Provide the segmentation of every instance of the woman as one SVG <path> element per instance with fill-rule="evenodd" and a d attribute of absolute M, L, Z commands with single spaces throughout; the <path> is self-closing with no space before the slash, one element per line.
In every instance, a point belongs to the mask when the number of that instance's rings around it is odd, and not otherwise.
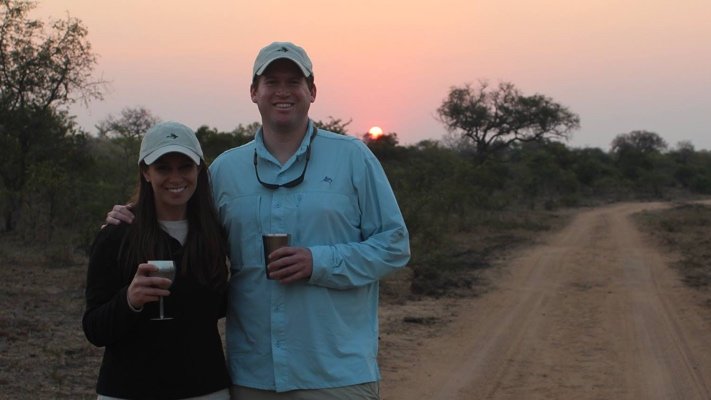
<path fill-rule="evenodd" d="M 109 225 L 99 232 L 92 246 L 87 277 L 86 308 L 83 318 L 83 327 L 86 337 L 92 344 L 105 348 L 97 385 L 98 399 L 229 399 L 229 382 L 217 321 L 225 315 L 227 278 L 225 235 L 217 218 L 211 193 L 207 168 L 199 142 L 191 129 L 178 122 L 159 123 L 145 134 L 140 148 L 138 186 L 132 202 L 135 219 L 132 224 Z M 177 270 L 174 281 L 156 276 L 157 268 L 147 260 L 172 260 Z M 159 300 L 162 296 L 166 320 L 159 320 Z"/>

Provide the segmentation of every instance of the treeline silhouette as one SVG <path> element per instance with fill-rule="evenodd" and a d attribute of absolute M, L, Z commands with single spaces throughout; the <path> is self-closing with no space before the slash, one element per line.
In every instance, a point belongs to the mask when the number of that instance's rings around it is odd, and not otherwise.
<path fill-rule="evenodd" d="M 448 243 L 454 235 L 476 232 L 489 223 L 533 223 L 500 217 L 538 210 L 548 210 L 626 200 L 658 200 L 711 194 L 711 152 L 696 150 L 686 142 L 669 151 L 660 136 L 650 132 L 640 131 L 617 136 L 608 152 L 598 148 L 572 148 L 553 140 L 516 143 L 483 159 L 473 148 L 462 143 L 445 145 L 442 141 L 427 140 L 411 145 L 400 145 L 396 133 L 389 133 L 375 139 L 366 134 L 361 137 L 382 163 L 394 189 L 412 237 L 413 259 L 412 291 L 435 295 L 446 289 Z M 141 136 L 92 136 L 77 130 L 71 121 L 65 118 L 63 122 L 67 132 L 47 136 L 38 152 L 31 152 L 22 193 L 11 193 L 8 187 L 2 187 L 0 202 L 5 210 L 3 224 L 5 235 L 12 234 L 24 241 L 48 243 L 57 252 L 86 251 L 112 205 L 125 203 L 132 193 L 137 171 L 136 160 Z M 259 124 L 253 123 L 225 133 L 203 125 L 197 131 L 208 163 L 223 151 L 250 141 Z M 347 123 L 332 119 L 328 122 L 316 121 L 319 126 L 345 133 Z M 12 194 L 22 201 L 13 204 Z M 253 171 L 234 171 L 250 175 Z"/>

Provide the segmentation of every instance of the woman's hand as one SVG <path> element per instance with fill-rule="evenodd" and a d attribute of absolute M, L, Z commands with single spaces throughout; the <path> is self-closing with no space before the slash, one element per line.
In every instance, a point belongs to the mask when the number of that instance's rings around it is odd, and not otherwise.
<path fill-rule="evenodd" d="M 172 284 L 171 280 L 166 278 L 149 276 L 149 274 L 158 270 L 154 265 L 146 263 L 139 264 L 135 275 L 128 288 L 127 295 L 129 305 L 136 310 L 142 309 L 143 305 L 147 303 L 158 301 L 161 296 L 170 296 L 170 291 L 166 289 Z"/>

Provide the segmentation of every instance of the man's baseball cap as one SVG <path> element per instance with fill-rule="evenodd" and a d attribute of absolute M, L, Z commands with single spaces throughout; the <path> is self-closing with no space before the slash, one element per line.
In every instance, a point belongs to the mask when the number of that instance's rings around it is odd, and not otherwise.
<path fill-rule="evenodd" d="M 144 161 L 148 166 L 165 154 L 175 152 L 183 154 L 189 157 L 198 165 L 203 158 L 203 153 L 199 142 L 194 132 L 188 127 L 182 124 L 175 122 L 163 122 L 155 125 L 146 132 L 141 143 L 138 163 Z"/>
<path fill-rule="evenodd" d="M 288 59 L 294 62 L 302 71 L 305 77 L 309 77 L 313 74 L 312 63 L 304 49 L 290 42 L 274 42 L 261 49 L 256 58 L 253 69 L 253 75 L 258 76 L 262 75 L 265 69 L 274 61 L 280 59 Z"/>

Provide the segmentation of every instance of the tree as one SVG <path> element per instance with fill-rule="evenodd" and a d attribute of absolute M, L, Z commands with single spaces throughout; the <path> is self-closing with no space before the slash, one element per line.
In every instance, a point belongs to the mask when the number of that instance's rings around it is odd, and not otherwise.
<path fill-rule="evenodd" d="M 205 157 L 206 163 L 210 164 L 215 158 L 228 149 L 242 145 L 252 140 L 261 125 L 257 121 L 246 125 L 240 124 L 230 132 L 219 132 L 216 128 L 211 128 L 206 125 L 200 126 L 196 132 L 196 135 L 200 142 Z"/>
<path fill-rule="evenodd" d="M 662 194 L 662 188 L 669 183 L 671 177 L 664 173 L 667 166 L 666 160 L 662 157 L 662 152 L 667 149 L 667 144 L 663 138 L 656 133 L 643 130 L 639 130 L 617 135 L 611 143 L 611 150 L 618 168 L 623 177 L 636 187 L 639 192 L 658 197 Z"/>
<path fill-rule="evenodd" d="M 162 121 L 159 117 L 154 115 L 150 110 L 142 106 L 133 108 L 127 107 L 122 110 L 119 118 L 110 114 L 95 126 L 98 132 L 99 138 L 108 138 L 122 149 L 122 157 L 125 163 L 134 165 L 138 155 L 141 140 L 144 134 L 154 125 Z M 129 181 L 135 181 L 131 173 Z"/>
<path fill-rule="evenodd" d="M 611 143 L 611 151 L 616 154 L 620 154 L 627 151 L 632 151 L 644 154 L 659 153 L 667 149 L 667 143 L 661 136 L 656 133 L 643 130 L 630 131 L 632 132 L 617 135 Z"/>
<path fill-rule="evenodd" d="M 41 163 L 48 164 L 64 156 L 56 152 L 46 151 L 76 132 L 73 128 L 73 122 L 61 108 L 78 101 L 86 103 L 91 99 L 101 98 L 104 81 L 92 79 L 92 72 L 97 60 L 86 37 L 88 32 L 79 20 L 69 17 L 51 23 L 50 29 L 46 32 L 44 22 L 29 18 L 28 14 L 35 6 L 36 2 L 25 0 L 0 0 L 0 157 L 3 161 L 0 170 L 0 187 L 4 188 L 3 197 L 5 225 L 5 230 L 13 230 L 18 220 L 29 167 Z"/>
<path fill-rule="evenodd" d="M 624 189 L 624 185 L 621 185 L 611 155 L 599 148 L 584 148 L 572 150 L 573 164 L 570 169 L 575 173 L 578 181 L 581 185 L 581 190 L 586 197 L 592 197 L 599 198 L 613 196 L 618 191 Z"/>
<path fill-rule="evenodd" d="M 0 0 L 0 13 L 2 20 L 0 27 L 0 74 L 2 81 L 0 88 L 0 104 L 3 109 L 10 110 L 32 107 L 46 109 L 54 105 L 66 105 L 80 100 L 85 102 L 100 97 L 105 82 L 92 79 L 92 72 L 96 62 L 96 56 L 92 53 L 90 44 L 86 39 L 88 31 L 78 19 L 67 17 L 67 19 L 52 21 L 50 32 L 46 34 L 43 22 L 29 18 L 28 12 L 36 6 L 35 1 L 21 0 Z"/>
<path fill-rule="evenodd" d="M 398 147 L 399 141 L 396 132 L 390 132 L 378 136 L 374 136 L 369 133 L 365 133 L 362 137 L 363 142 L 364 142 L 382 163 L 398 157 L 398 154 L 403 154 L 403 151 L 397 151 L 403 149 Z"/>
<path fill-rule="evenodd" d="M 135 186 L 136 178 L 136 162 L 138 158 L 141 140 L 144 134 L 154 125 L 162 120 L 142 105 L 135 107 L 125 107 L 121 112 L 119 117 L 110 114 L 95 126 L 100 139 L 108 139 L 119 152 L 112 152 L 109 156 L 115 163 L 120 171 L 119 178 L 121 192 L 127 196 Z"/>
<path fill-rule="evenodd" d="M 578 200 L 579 183 L 572 167 L 574 160 L 572 153 L 564 144 L 546 140 L 539 142 L 522 143 L 511 147 L 511 181 L 509 185 L 509 190 L 514 188 L 520 190 L 518 196 L 529 208 L 533 209 L 542 204 L 546 209 L 551 209 L 559 205 L 574 205 Z"/>
<path fill-rule="evenodd" d="M 475 148 L 475 153 L 480 162 L 494 153 L 509 147 L 512 143 L 540 141 L 544 139 L 568 139 L 571 131 L 578 128 L 580 124 L 578 116 L 550 98 L 540 94 L 525 97 L 512 83 L 502 82 L 495 88 L 490 88 L 488 82 L 482 81 L 476 89 L 469 84 L 459 87 L 453 87 L 437 111 L 438 118 L 445 126 L 449 132 Z"/>
<path fill-rule="evenodd" d="M 94 157 L 89 148 L 89 136 L 84 134 L 70 135 L 51 150 L 63 156 L 31 164 L 28 169 L 22 207 L 22 223 L 19 227 L 18 231 L 24 239 L 33 240 L 50 241 L 55 237 L 67 239 L 53 234 L 59 227 L 69 227 L 72 231 L 82 223 L 91 223 L 94 231 L 96 218 L 87 218 L 86 202 L 97 197 L 97 190 L 92 190 L 95 180 L 93 174 L 102 175 L 107 170 L 95 168 Z"/>
<path fill-rule="evenodd" d="M 329 120 L 325 122 L 320 120 L 314 121 L 314 124 L 317 128 L 327 130 L 336 133 L 340 134 L 347 135 L 347 127 L 353 120 L 344 121 L 340 119 L 336 119 L 332 116 L 328 116 Z"/>
<path fill-rule="evenodd" d="M 711 193 L 711 157 L 708 151 L 696 151 L 692 143 L 688 141 L 681 141 L 676 144 L 675 149 L 671 150 L 668 154 L 672 161 L 674 166 L 674 179 L 684 188 L 697 193 L 707 194 Z"/>
<path fill-rule="evenodd" d="M 96 125 L 99 137 L 105 137 L 114 138 L 119 137 L 131 140 L 140 140 L 147 130 L 160 121 L 160 118 L 156 116 L 149 110 L 143 106 L 139 106 L 134 108 L 127 107 L 122 110 L 120 117 L 117 118 L 110 114 Z"/>
<path fill-rule="evenodd" d="M 261 123 L 255 121 L 251 123 L 246 125 L 240 124 L 235 128 L 231 132 L 232 135 L 236 137 L 239 145 L 246 143 L 254 138 L 257 132 L 261 127 Z"/>

